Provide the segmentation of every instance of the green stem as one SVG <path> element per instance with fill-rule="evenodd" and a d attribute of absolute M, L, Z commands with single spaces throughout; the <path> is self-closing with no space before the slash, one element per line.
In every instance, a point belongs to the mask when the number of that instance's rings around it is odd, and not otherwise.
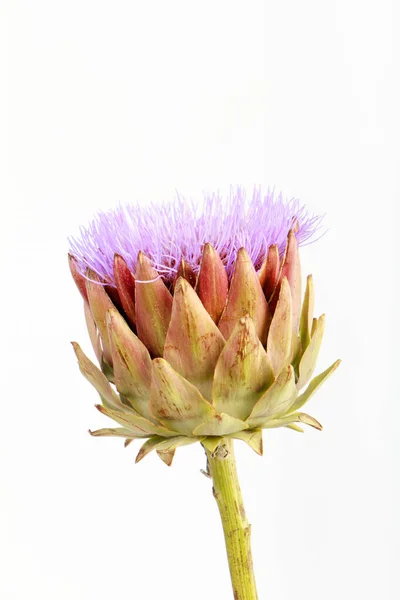
<path fill-rule="evenodd" d="M 225 539 L 234 597 L 235 600 L 257 600 L 257 594 L 252 561 L 250 539 L 251 528 L 246 517 L 237 473 L 232 440 L 225 439 L 213 453 L 206 450 L 208 461 L 209 473 L 213 480 L 213 493 L 219 508 Z"/>

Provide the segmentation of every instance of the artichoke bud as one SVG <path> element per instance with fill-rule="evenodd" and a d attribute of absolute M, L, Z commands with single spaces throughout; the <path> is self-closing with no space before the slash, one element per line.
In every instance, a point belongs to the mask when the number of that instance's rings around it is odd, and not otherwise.
<path fill-rule="evenodd" d="M 233 272 L 229 275 L 219 252 L 209 243 L 204 244 L 200 263 L 197 267 L 182 259 L 176 270 L 176 279 L 168 283 L 149 257 L 139 251 L 134 273 L 120 254 L 114 255 L 112 288 L 94 271 L 81 272 L 74 257 L 69 257 L 72 276 L 84 300 L 86 322 L 99 367 L 92 363 L 76 343 L 74 347 L 81 372 L 96 389 L 102 399 L 97 409 L 119 425 L 90 432 L 94 436 L 123 437 L 127 446 L 134 439 L 146 439 L 135 460 L 140 460 L 153 450 L 169 466 L 172 462 L 176 448 L 199 442 L 213 452 L 225 437 L 243 440 L 258 454 L 262 454 L 262 430 L 283 426 L 300 432 L 302 423 L 321 430 L 318 420 L 299 411 L 341 362 L 336 362 L 323 372 L 313 378 L 324 329 L 324 315 L 315 320 L 313 315 L 314 289 L 311 274 L 307 279 L 305 293 L 302 299 L 300 262 L 295 232 L 290 229 L 282 258 L 276 244 L 271 244 L 257 271 L 244 246 L 237 251 Z"/>

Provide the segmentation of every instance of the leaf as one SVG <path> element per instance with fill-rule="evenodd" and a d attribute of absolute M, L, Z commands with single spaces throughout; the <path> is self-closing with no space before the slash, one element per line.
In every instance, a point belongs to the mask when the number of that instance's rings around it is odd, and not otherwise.
<path fill-rule="evenodd" d="M 176 434 L 160 425 L 156 425 L 143 417 L 128 409 L 123 412 L 119 412 L 100 405 L 95 405 L 99 411 L 123 426 L 135 432 L 139 435 L 143 434 L 156 435 L 162 436 L 163 438 L 172 437 Z"/>
<path fill-rule="evenodd" d="M 279 297 L 281 283 L 285 277 L 288 281 L 292 297 L 292 310 L 293 318 L 292 320 L 293 328 L 298 331 L 301 308 L 301 274 L 300 261 L 296 237 L 294 231 L 291 229 L 288 234 L 284 258 L 283 257 L 279 278 L 279 282 L 271 299 L 270 305 L 273 311 Z"/>
<path fill-rule="evenodd" d="M 134 328 L 136 320 L 135 301 L 135 279 L 126 262 L 123 257 L 118 254 L 114 254 L 114 276 L 120 300 L 124 311 L 129 323 Z"/>
<path fill-rule="evenodd" d="M 112 360 L 106 320 L 106 314 L 109 309 L 115 307 L 104 288 L 98 276 L 94 271 L 88 270 L 87 273 L 86 287 L 91 313 L 101 336 L 104 358 L 108 365 L 112 365 Z"/>
<path fill-rule="evenodd" d="M 319 430 L 322 430 L 322 425 L 315 419 L 309 415 L 302 413 L 295 413 L 288 415 L 284 416 L 278 419 L 274 419 L 267 421 L 259 426 L 264 429 L 268 428 L 287 427 L 298 422 L 306 424 L 311 426 Z"/>
<path fill-rule="evenodd" d="M 172 296 L 158 273 L 153 267 L 149 258 L 140 251 L 138 258 L 136 269 L 135 291 L 136 307 L 136 323 L 138 336 L 148 349 L 153 358 L 163 356 L 164 344 L 170 320 L 172 307 Z"/>
<path fill-rule="evenodd" d="M 285 427 L 292 430 L 300 433 L 304 433 L 304 430 L 299 426 L 293 423 L 291 423 L 285 426 Z"/>
<path fill-rule="evenodd" d="M 303 354 L 299 364 L 299 375 L 297 383 L 297 389 L 301 389 L 310 379 L 315 368 L 320 348 L 322 341 L 325 324 L 325 315 L 322 315 L 317 322 L 309 344 Z"/>
<path fill-rule="evenodd" d="M 240 319 L 221 354 L 216 365 L 213 383 L 212 402 L 218 412 L 223 412 L 243 420 L 247 418 L 256 402 L 274 380 L 273 372 L 266 353 L 257 335 L 252 319 L 247 316 Z"/>
<path fill-rule="evenodd" d="M 228 294 L 227 303 L 219 322 L 219 328 L 225 339 L 229 339 L 239 320 L 248 314 L 253 320 L 257 334 L 262 344 L 265 345 L 270 321 L 270 316 L 267 302 L 259 280 L 250 257 L 245 249 L 241 248 L 238 252 L 234 270 Z"/>
<path fill-rule="evenodd" d="M 128 438 L 131 442 L 135 438 L 141 438 L 148 437 L 150 434 L 142 433 L 126 428 L 120 427 L 122 428 L 105 428 L 93 431 L 89 430 L 90 435 L 97 437 L 102 437 L 106 436 L 113 437 L 119 437 Z"/>
<path fill-rule="evenodd" d="M 119 392 L 128 399 L 134 408 L 142 415 L 151 420 L 153 419 L 149 407 L 149 400 L 152 370 L 152 362 L 148 351 L 144 345 L 132 331 L 126 322 L 117 310 L 112 309 L 107 312 L 107 321 L 112 358 L 114 370 L 114 376 L 115 384 Z"/>
<path fill-rule="evenodd" d="M 226 437 L 228 437 L 241 440 L 248 444 L 250 448 L 254 450 L 258 454 L 261 456 L 263 455 L 263 450 L 262 429 L 253 429 L 251 430 L 247 430 L 234 433 Z"/>
<path fill-rule="evenodd" d="M 219 356 L 225 344 L 224 339 L 218 328 L 202 304 L 195 291 L 185 279 L 180 277 L 176 283 L 173 301 L 171 318 L 165 343 L 164 352 L 164 357 L 177 372 L 197 387 L 204 397 L 210 400 L 213 374 Z"/>
<path fill-rule="evenodd" d="M 86 279 L 79 269 L 77 262 L 74 256 L 68 253 L 68 258 L 70 270 L 75 283 L 85 302 L 88 302 L 88 298 L 86 288 Z"/>
<path fill-rule="evenodd" d="M 295 382 L 295 376 L 293 367 L 289 364 L 280 374 L 272 385 L 263 395 L 258 401 L 254 407 L 247 421 L 249 428 L 261 426 L 267 419 L 275 418 L 285 414 L 292 405 L 296 397 L 297 392 Z"/>
<path fill-rule="evenodd" d="M 312 338 L 316 329 L 317 324 L 319 319 L 313 318 L 312 322 L 311 331 L 311 338 Z"/>
<path fill-rule="evenodd" d="M 169 459 L 165 455 L 179 447 L 193 444 L 202 441 L 203 438 L 197 438 L 182 436 L 176 436 L 167 440 L 164 439 L 157 436 L 154 436 L 144 443 L 137 456 L 135 462 L 138 463 L 153 450 L 156 449 L 158 453 L 162 453 L 167 459 L 163 461 L 167 464 L 170 465 L 172 461 L 168 463 Z"/>
<path fill-rule="evenodd" d="M 270 299 L 277 285 L 280 267 L 280 263 L 278 245 L 275 244 L 268 247 L 267 255 L 258 273 L 259 280 L 264 292 L 267 301 Z"/>
<path fill-rule="evenodd" d="M 141 447 L 136 457 L 135 462 L 137 463 L 139 462 L 165 440 L 165 438 L 157 436 L 153 436 L 146 441 Z M 176 435 L 173 439 L 177 439 Z"/>
<path fill-rule="evenodd" d="M 123 409 L 123 406 L 117 394 L 115 393 L 105 375 L 100 370 L 82 351 L 78 343 L 71 342 L 77 358 L 80 370 L 83 375 L 95 388 L 98 392 L 105 406 L 119 410 Z"/>
<path fill-rule="evenodd" d="M 94 352 L 99 363 L 101 366 L 103 359 L 103 353 L 101 345 L 101 338 L 95 322 L 91 313 L 89 305 L 86 301 L 84 304 L 84 311 L 86 324 L 89 336 Z"/>
<path fill-rule="evenodd" d="M 284 277 L 281 283 L 278 302 L 273 316 L 268 335 L 267 346 L 267 354 L 275 374 L 278 375 L 285 366 L 290 361 L 292 341 L 292 301 L 290 288 L 287 279 Z"/>
<path fill-rule="evenodd" d="M 208 421 L 201 424 L 193 431 L 193 435 L 200 436 L 225 436 L 248 428 L 247 424 L 241 420 L 235 418 L 225 413 L 215 413 Z"/>
<path fill-rule="evenodd" d="M 299 396 L 296 401 L 293 405 L 292 409 L 296 411 L 304 405 L 310 398 L 321 386 L 328 377 L 337 369 L 341 362 L 341 360 L 338 360 L 334 363 L 323 372 L 314 378 L 308 386 L 304 393 Z"/>
<path fill-rule="evenodd" d="M 227 300 L 228 290 L 228 278 L 226 270 L 218 253 L 208 242 L 204 245 L 201 263 L 196 286 L 197 293 L 203 305 L 215 323 L 219 321 Z"/>
<path fill-rule="evenodd" d="M 157 454 L 159 457 L 167 466 L 171 466 L 174 456 L 175 456 L 176 448 L 171 449 L 163 451 L 161 450 L 156 450 Z"/>
<path fill-rule="evenodd" d="M 166 360 L 159 358 L 153 360 L 153 372 L 149 404 L 153 416 L 167 427 L 178 433 L 190 436 L 195 428 L 208 419 L 214 417 L 215 411 L 211 405 L 201 394 L 197 388 L 175 371 Z"/>
<path fill-rule="evenodd" d="M 184 278 L 188 282 L 192 288 L 196 285 L 196 275 L 192 267 L 182 258 L 179 265 L 177 272 L 176 279 L 176 283 L 180 277 Z"/>
<path fill-rule="evenodd" d="M 304 297 L 300 320 L 300 333 L 301 345 L 303 352 L 310 342 L 311 336 L 311 330 L 313 317 L 314 307 L 314 286 L 313 282 L 312 275 L 308 275 L 307 280 L 306 289 Z"/>

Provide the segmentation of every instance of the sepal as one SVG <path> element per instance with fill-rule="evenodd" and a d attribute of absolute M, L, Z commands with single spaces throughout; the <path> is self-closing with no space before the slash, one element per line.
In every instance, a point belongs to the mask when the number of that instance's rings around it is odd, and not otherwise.
<path fill-rule="evenodd" d="M 88 298 L 86 288 L 86 279 L 79 269 L 76 260 L 74 256 L 68 253 L 68 258 L 70 270 L 75 283 L 85 302 L 88 302 Z"/>
<path fill-rule="evenodd" d="M 154 417 L 168 428 L 179 434 L 190 436 L 195 428 L 202 423 L 213 417 L 215 410 L 194 385 L 177 373 L 167 361 L 161 358 L 153 359 L 153 372 L 149 403 L 150 409 Z"/>
<path fill-rule="evenodd" d="M 286 427 L 293 424 L 299 423 L 303 423 L 313 427 L 319 430 L 322 430 L 322 426 L 316 419 L 305 413 L 292 413 L 292 414 L 284 416 L 278 419 L 272 419 L 260 425 L 264 429 L 282 427 L 282 426 Z"/>
<path fill-rule="evenodd" d="M 152 362 L 148 351 L 144 345 L 132 331 L 126 322 L 117 310 L 111 308 L 107 314 L 107 323 L 114 370 L 114 376 L 115 384 L 119 393 L 126 397 L 135 409 L 144 416 L 151 419 L 151 415 L 148 405 L 148 400 L 150 392 L 152 369 Z"/>
<path fill-rule="evenodd" d="M 308 386 L 306 390 L 299 396 L 293 405 L 292 409 L 297 411 L 299 408 L 303 407 L 310 398 L 321 386 L 328 377 L 337 369 L 341 362 L 340 358 L 323 372 L 314 378 Z"/>
<path fill-rule="evenodd" d="M 184 278 L 180 277 L 176 283 L 173 301 L 171 318 L 166 338 L 164 350 L 164 357 L 177 372 L 197 387 L 204 397 L 210 400 L 212 383 L 215 366 L 225 344 L 224 338 L 216 325 L 204 307 L 195 291 Z"/>
<path fill-rule="evenodd" d="M 188 282 L 193 289 L 196 283 L 196 275 L 192 267 L 182 258 L 179 265 L 177 272 L 176 279 L 176 283 L 180 277 L 184 278 Z"/>
<path fill-rule="evenodd" d="M 118 254 L 114 254 L 114 276 L 121 304 L 130 325 L 134 328 L 136 320 L 135 299 L 135 279 L 133 274 L 127 265 L 123 257 Z"/>
<path fill-rule="evenodd" d="M 212 393 L 212 402 L 218 412 L 223 412 L 243 420 L 247 418 L 255 404 L 268 387 L 272 384 L 274 377 L 272 369 L 266 353 L 257 335 L 252 319 L 247 316 L 240 319 L 222 351 L 215 368 Z"/>
<path fill-rule="evenodd" d="M 94 437 L 121 437 L 129 439 L 131 441 L 136 438 L 144 438 L 149 437 L 150 434 L 145 433 L 141 433 L 137 431 L 132 430 L 128 428 L 121 427 L 119 428 L 104 428 L 97 430 L 93 431 L 89 430 L 90 435 Z"/>
<path fill-rule="evenodd" d="M 218 323 L 226 303 L 228 292 L 228 278 L 226 270 L 218 253 L 208 242 L 204 246 L 200 268 L 196 285 L 196 291 L 203 305 L 215 323 Z"/>
<path fill-rule="evenodd" d="M 170 467 L 176 448 L 183 446 L 190 445 L 202 441 L 203 437 L 197 438 L 192 438 L 184 436 L 176 436 L 167 440 L 161 437 L 155 436 L 146 441 L 140 449 L 135 461 L 137 463 L 139 462 L 152 451 L 156 450 L 161 459 Z M 161 453 L 164 456 L 160 456 Z"/>
<path fill-rule="evenodd" d="M 313 374 L 316 364 L 322 340 L 325 324 L 325 315 L 322 315 L 317 321 L 309 344 L 302 355 L 299 365 L 299 374 L 297 384 L 297 388 L 299 390 L 307 384 Z"/>
<path fill-rule="evenodd" d="M 176 435 L 175 433 L 167 429 L 161 425 L 157 425 L 129 409 L 122 411 L 117 411 L 101 405 L 95 405 L 96 408 L 103 414 L 125 427 L 140 434 L 153 435 L 158 435 L 164 437 L 172 437 Z"/>
<path fill-rule="evenodd" d="M 86 287 L 90 309 L 92 315 L 101 337 L 103 349 L 103 354 L 105 362 L 110 366 L 112 366 L 112 359 L 106 319 L 106 314 L 109 309 L 115 307 L 104 288 L 103 284 L 98 276 L 94 271 L 88 270 L 87 272 Z"/>
<path fill-rule="evenodd" d="M 267 346 L 267 354 L 271 363 L 275 375 L 278 375 L 286 364 L 290 361 L 292 346 L 293 331 L 292 324 L 292 298 L 289 284 L 285 276 L 281 283 L 277 305 L 273 316 L 268 335 Z"/>
<path fill-rule="evenodd" d="M 303 302 L 300 320 L 300 336 L 302 351 L 304 351 L 309 344 L 311 339 L 311 330 L 313 318 L 314 308 L 314 285 L 312 275 L 308 275 L 307 278 L 306 288 Z"/>
<path fill-rule="evenodd" d="M 98 329 L 91 313 L 89 305 L 86 301 L 84 304 L 84 312 L 86 324 L 89 336 L 94 352 L 99 363 L 101 366 L 103 359 L 103 353 L 101 343 L 101 337 Z"/>
<path fill-rule="evenodd" d="M 78 343 L 72 341 L 72 345 L 77 358 L 80 370 L 83 375 L 95 388 L 98 392 L 104 405 L 110 408 L 115 408 L 120 411 L 123 407 L 123 406 L 118 396 L 114 391 L 105 375 L 100 370 L 83 352 Z"/>
<path fill-rule="evenodd" d="M 246 430 L 238 432 L 231 434 L 227 437 L 244 441 L 247 445 L 259 455 L 262 456 L 263 454 L 263 448 L 262 429 L 254 429 L 250 430 Z"/>
<path fill-rule="evenodd" d="M 153 358 L 162 356 L 167 332 L 170 320 L 172 307 L 172 296 L 158 273 L 153 267 L 149 258 L 145 256 L 142 252 L 139 252 L 136 269 L 135 289 L 136 309 L 136 324 L 138 336 L 148 349 Z"/>
<path fill-rule="evenodd" d="M 283 257 L 279 278 L 279 282 L 271 299 L 271 306 L 274 311 L 278 299 L 280 288 L 283 278 L 286 278 L 289 284 L 291 290 L 292 300 L 293 326 L 296 331 L 297 331 L 299 324 L 301 308 L 301 271 L 299 254 L 297 241 L 294 231 L 291 229 L 288 234 L 284 258 Z"/>
<path fill-rule="evenodd" d="M 278 246 L 275 244 L 269 247 L 268 250 L 267 255 L 258 273 L 259 280 L 264 292 L 267 301 L 270 299 L 275 289 L 278 282 L 280 267 L 280 262 Z"/>
<path fill-rule="evenodd" d="M 270 316 L 267 302 L 258 277 L 250 257 L 245 249 L 242 248 L 238 251 L 233 275 L 228 294 L 227 303 L 218 325 L 225 339 L 229 338 L 240 319 L 248 314 L 253 320 L 257 334 L 262 344 L 265 345 L 270 321 Z"/>
<path fill-rule="evenodd" d="M 279 417 L 287 412 L 292 405 L 296 397 L 297 393 L 295 382 L 295 376 L 293 367 L 289 365 L 283 369 L 283 370 L 271 386 L 258 401 L 254 407 L 247 421 L 250 428 L 262 426 L 264 422 L 270 419 Z"/>

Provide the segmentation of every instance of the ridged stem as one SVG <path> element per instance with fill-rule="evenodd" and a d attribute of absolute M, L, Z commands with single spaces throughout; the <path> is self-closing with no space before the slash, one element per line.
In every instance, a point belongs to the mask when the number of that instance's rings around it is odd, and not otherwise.
<path fill-rule="evenodd" d="M 219 509 L 224 533 L 234 597 L 235 600 L 257 600 L 257 594 L 252 561 L 250 540 L 251 528 L 247 520 L 243 503 L 237 472 L 232 440 L 225 439 L 217 448 L 215 452 L 206 451 L 208 460 L 208 469 L 213 481 L 213 493 Z"/>

